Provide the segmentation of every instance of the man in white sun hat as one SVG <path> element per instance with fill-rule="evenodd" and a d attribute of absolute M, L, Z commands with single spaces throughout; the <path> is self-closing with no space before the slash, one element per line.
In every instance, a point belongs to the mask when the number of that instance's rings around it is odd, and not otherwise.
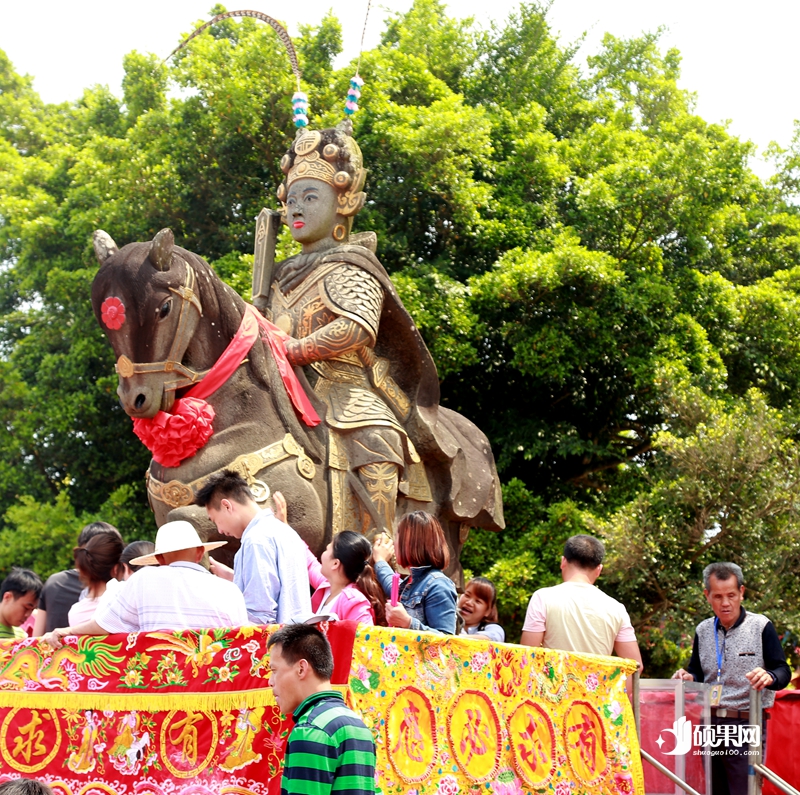
<path fill-rule="evenodd" d="M 130 563 L 146 567 L 136 572 L 117 592 L 114 597 L 100 607 L 91 620 L 75 626 L 56 629 L 41 638 L 55 648 L 60 647 L 64 636 L 71 635 L 96 635 L 140 631 L 192 629 L 241 626 L 249 623 L 243 595 L 235 585 L 212 575 L 199 563 L 204 553 L 228 543 L 224 541 L 203 543 L 193 526 L 187 521 L 174 521 L 162 525 L 158 531 L 153 554 L 133 559 Z"/>

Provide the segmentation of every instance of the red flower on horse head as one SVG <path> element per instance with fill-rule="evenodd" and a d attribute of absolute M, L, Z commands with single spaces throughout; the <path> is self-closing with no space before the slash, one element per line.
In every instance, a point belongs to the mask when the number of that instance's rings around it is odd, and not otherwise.
<path fill-rule="evenodd" d="M 125 323 L 125 307 L 119 298 L 113 296 L 106 299 L 101 306 L 101 318 L 106 327 L 113 330 L 119 329 Z"/>

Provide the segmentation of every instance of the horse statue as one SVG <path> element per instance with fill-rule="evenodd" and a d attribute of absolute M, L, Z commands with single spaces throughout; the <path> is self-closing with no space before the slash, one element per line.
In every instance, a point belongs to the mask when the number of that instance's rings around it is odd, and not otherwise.
<path fill-rule="evenodd" d="M 204 402 L 191 396 L 192 390 L 202 385 L 241 333 L 246 321 L 259 314 L 217 276 L 203 258 L 175 245 L 172 232 L 165 228 L 150 242 L 133 242 L 120 249 L 104 231 L 95 232 L 94 249 L 101 266 L 92 286 L 92 304 L 97 319 L 115 351 L 121 406 L 132 419 L 139 437 L 146 438 L 138 424 L 151 423 L 151 436 L 161 435 L 161 450 L 151 447 L 155 454 L 147 473 L 148 496 L 158 525 L 177 519 L 188 519 L 205 537 L 218 537 L 204 510 L 193 504 L 194 495 L 209 475 L 226 467 L 238 470 L 248 481 L 258 501 L 265 502 L 270 490 L 284 493 L 288 506 L 288 521 L 318 555 L 331 538 L 331 503 L 326 424 L 308 424 L 294 402 L 285 382 L 286 364 L 277 362 L 273 350 L 282 333 L 276 330 L 273 338 L 257 323 L 258 334 L 250 347 L 236 351 L 231 374 L 207 396 L 213 430 L 202 445 L 186 458 L 180 459 L 184 444 L 180 431 L 190 420 L 180 423 L 178 432 L 170 429 L 165 420 L 185 420 L 186 414 L 172 413 L 180 403 Z M 426 462 L 430 492 L 426 501 L 398 495 L 397 514 L 424 508 L 440 517 L 452 552 L 451 576 L 460 576 L 458 557 L 470 524 L 458 515 L 451 498 L 454 473 L 465 487 L 471 475 L 462 467 L 444 477 L 445 461 Z M 289 368 L 315 412 L 324 417 L 325 407 L 308 384 L 302 367 Z M 490 524 L 475 512 L 478 522 Z M 459 416 L 440 407 L 438 412 Z"/>
<path fill-rule="evenodd" d="M 130 243 L 119 250 L 111 238 L 102 231 L 95 232 L 95 252 L 101 266 L 92 286 L 93 309 L 117 356 L 118 396 L 139 437 L 159 443 L 147 473 L 148 495 L 157 525 L 177 519 L 187 519 L 207 534 L 212 527 L 203 510 L 193 504 L 194 494 L 209 475 L 226 467 L 237 470 L 248 480 L 259 503 L 267 500 L 268 492 L 264 479 L 288 498 L 290 520 L 312 549 L 318 552 L 330 540 L 326 529 L 327 489 L 324 465 L 325 439 L 321 427 L 306 425 L 295 410 L 271 351 L 256 324 L 256 339 L 236 353 L 229 376 L 204 400 L 186 396 L 213 375 L 213 366 L 218 363 L 254 312 L 198 255 L 175 246 L 172 232 L 165 228 L 150 242 Z M 199 441 L 185 430 L 199 432 L 191 420 L 208 439 L 193 452 Z M 174 412 L 181 403 L 188 412 Z M 301 371 L 294 378 L 304 379 Z"/>

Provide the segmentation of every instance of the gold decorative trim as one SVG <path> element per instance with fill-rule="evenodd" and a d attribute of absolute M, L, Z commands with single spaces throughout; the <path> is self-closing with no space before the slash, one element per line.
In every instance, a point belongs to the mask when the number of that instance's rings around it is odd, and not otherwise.
<path fill-rule="evenodd" d="M 123 355 L 118 358 L 115 368 L 119 376 L 126 378 L 131 377 L 135 371 L 133 363 L 127 356 Z"/>
<path fill-rule="evenodd" d="M 240 455 L 232 462 L 221 469 L 231 469 L 241 474 L 253 491 L 256 502 L 265 502 L 271 492 L 265 482 L 254 478 L 260 471 L 273 464 L 291 457 L 297 457 L 297 469 L 303 477 L 310 480 L 315 477 L 316 467 L 303 448 L 289 432 L 284 438 L 253 453 Z M 147 489 L 152 498 L 164 503 L 174 509 L 191 505 L 197 492 L 215 472 L 186 484 L 178 480 L 172 480 L 165 483 L 150 475 L 147 482 Z"/>
<path fill-rule="evenodd" d="M 180 710 L 189 707 L 195 711 L 222 711 L 244 708 L 271 707 L 276 705 L 272 689 L 266 686 L 260 688 L 236 691 L 151 693 L 147 692 L 113 693 L 101 691 L 91 693 L 56 691 L 0 691 L 0 708 L 33 709 L 52 711 L 58 709 L 84 710 L 91 709 L 161 711 Z M 329 689 L 345 694 L 349 691 L 346 685 L 331 685 Z"/>
<path fill-rule="evenodd" d="M 295 181 L 304 178 L 316 179 L 324 182 L 334 187 L 335 169 L 331 164 L 321 158 L 318 152 L 314 151 L 308 155 L 302 156 L 297 158 L 294 165 L 287 176 L 286 183 L 287 187 L 291 186 Z"/>

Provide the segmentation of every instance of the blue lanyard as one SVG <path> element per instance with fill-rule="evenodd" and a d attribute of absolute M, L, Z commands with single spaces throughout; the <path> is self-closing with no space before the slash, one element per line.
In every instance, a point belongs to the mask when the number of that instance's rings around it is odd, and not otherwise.
<path fill-rule="evenodd" d="M 714 623 L 715 643 L 716 647 L 717 667 L 717 682 L 719 683 L 721 679 L 721 671 L 727 637 L 727 633 L 724 635 L 722 648 L 721 652 L 720 650 L 718 635 L 719 619 L 715 616 Z"/>

